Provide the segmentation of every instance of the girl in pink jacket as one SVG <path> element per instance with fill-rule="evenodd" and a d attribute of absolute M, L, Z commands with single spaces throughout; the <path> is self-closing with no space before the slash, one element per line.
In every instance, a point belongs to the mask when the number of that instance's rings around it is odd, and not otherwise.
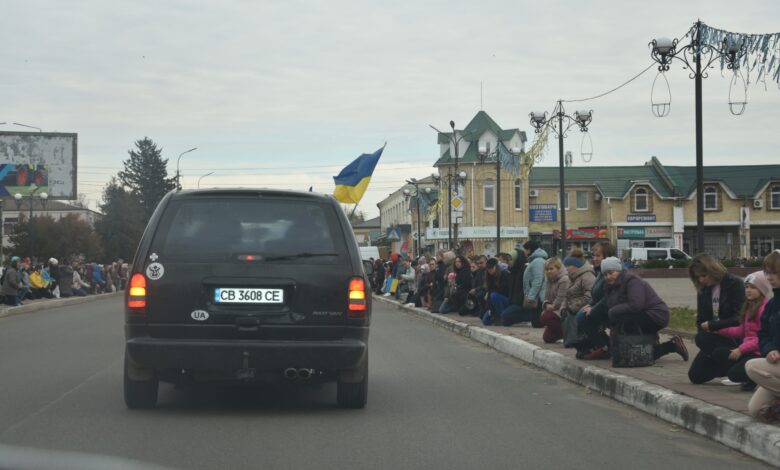
<path fill-rule="evenodd" d="M 751 391 L 756 387 L 755 383 L 748 378 L 745 369 L 745 364 L 748 360 L 760 357 L 757 333 L 761 326 L 761 316 L 772 292 L 772 289 L 763 271 L 758 271 L 747 276 L 744 281 L 745 289 L 745 302 L 743 306 L 739 325 L 718 330 L 717 334 L 740 342 L 736 348 L 718 348 L 711 353 L 714 364 L 733 382 L 738 382 L 742 384 L 742 390 Z"/>

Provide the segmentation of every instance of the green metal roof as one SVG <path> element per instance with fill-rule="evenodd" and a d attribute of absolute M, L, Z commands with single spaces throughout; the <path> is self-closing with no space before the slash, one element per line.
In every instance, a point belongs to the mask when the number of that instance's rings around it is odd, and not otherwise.
<path fill-rule="evenodd" d="M 688 197 L 695 193 L 696 185 L 696 167 L 664 166 L 655 158 L 646 165 L 635 166 L 585 167 L 565 167 L 565 181 L 567 186 L 583 185 L 588 186 L 595 184 L 606 197 L 622 198 L 626 196 L 633 184 L 648 183 L 663 197 Z M 780 165 L 755 165 L 751 166 L 713 166 L 704 168 L 704 182 L 720 182 L 739 198 L 753 198 L 769 181 L 780 181 Z M 534 167 L 530 174 L 530 186 L 559 185 L 559 167 Z"/>
<path fill-rule="evenodd" d="M 516 133 L 520 135 L 521 142 L 526 142 L 527 138 L 526 133 L 516 128 L 504 130 L 484 111 L 479 111 L 464 129 L 460 132 L 463 141 L 470 143 L 463 155 L 459 155 L 459 163 L 471 163 L 478 162 L 477 153 L 477 141 L 485 132 L 489 131 L 496 135 L 499 140 L 504 141 L 510 140 Z M 454 159 L 448 150 L 434 165 L 449 164 L 454 163 Z M 444 144 L 450 143 L 454 133 L 439 133 L 437 143 Z"/>
<path fill-rule="evenodd" d="M 571 167 L 565 168 L 565 182 L 567 186 L 583 185 L 588 186 L 596 185 L 605 197 L 622 198 L 627 195 L 631 187 L 637 183 L 649 183 L 663 197 L 673 197 L 674 193 L 665 183 L 652 166 L 623 166 L 595 167 L 590 166 L 586 167 Z M 559 167 L 533 167 L 529 177 L 531 186 L 559 185 Z"/>

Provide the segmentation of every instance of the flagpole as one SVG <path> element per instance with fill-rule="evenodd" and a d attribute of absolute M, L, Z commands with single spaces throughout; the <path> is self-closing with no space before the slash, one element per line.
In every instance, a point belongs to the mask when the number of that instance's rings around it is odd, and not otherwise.
<path fill-rule="evenodd" d="M 359 203 L 356 203 L 349 217 L 350 223 L 352 220 L 352 218 Z"/>

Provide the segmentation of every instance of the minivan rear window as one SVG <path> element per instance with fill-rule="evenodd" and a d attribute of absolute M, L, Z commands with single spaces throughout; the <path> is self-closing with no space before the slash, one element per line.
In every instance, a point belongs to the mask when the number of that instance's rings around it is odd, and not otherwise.
<path fill-rule="evenodd" d="M 331 206 L 311 201 L 251 198 L 194 198 L 173 201 L 165 211 L 162 222 L 152 244 L 152 251 L 168 260 L 193 261 L 238 260 L 240 256 L 255 255 L 269 261 L 300 262 L 319 264 L 345 263 L 346 245 L 335 213 Z"/>

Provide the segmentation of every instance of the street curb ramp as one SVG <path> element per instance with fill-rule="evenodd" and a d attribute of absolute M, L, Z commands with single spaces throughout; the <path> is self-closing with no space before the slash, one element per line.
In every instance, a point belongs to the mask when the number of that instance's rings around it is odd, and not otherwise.
<path fill-rule="evenodd" d="M 713 440 L 776 467 L 780 467 L 780 428 L 755 421 L 747 415 L 699 400 L 642 380 L 568 358 L 561 354 L 527 342 L 517 338 L 474 326 L 417 308 L 405 306 L 375 295 L 375 299 L 417 316 L 443 328 L 550 372 L 608 397 Z"/>

